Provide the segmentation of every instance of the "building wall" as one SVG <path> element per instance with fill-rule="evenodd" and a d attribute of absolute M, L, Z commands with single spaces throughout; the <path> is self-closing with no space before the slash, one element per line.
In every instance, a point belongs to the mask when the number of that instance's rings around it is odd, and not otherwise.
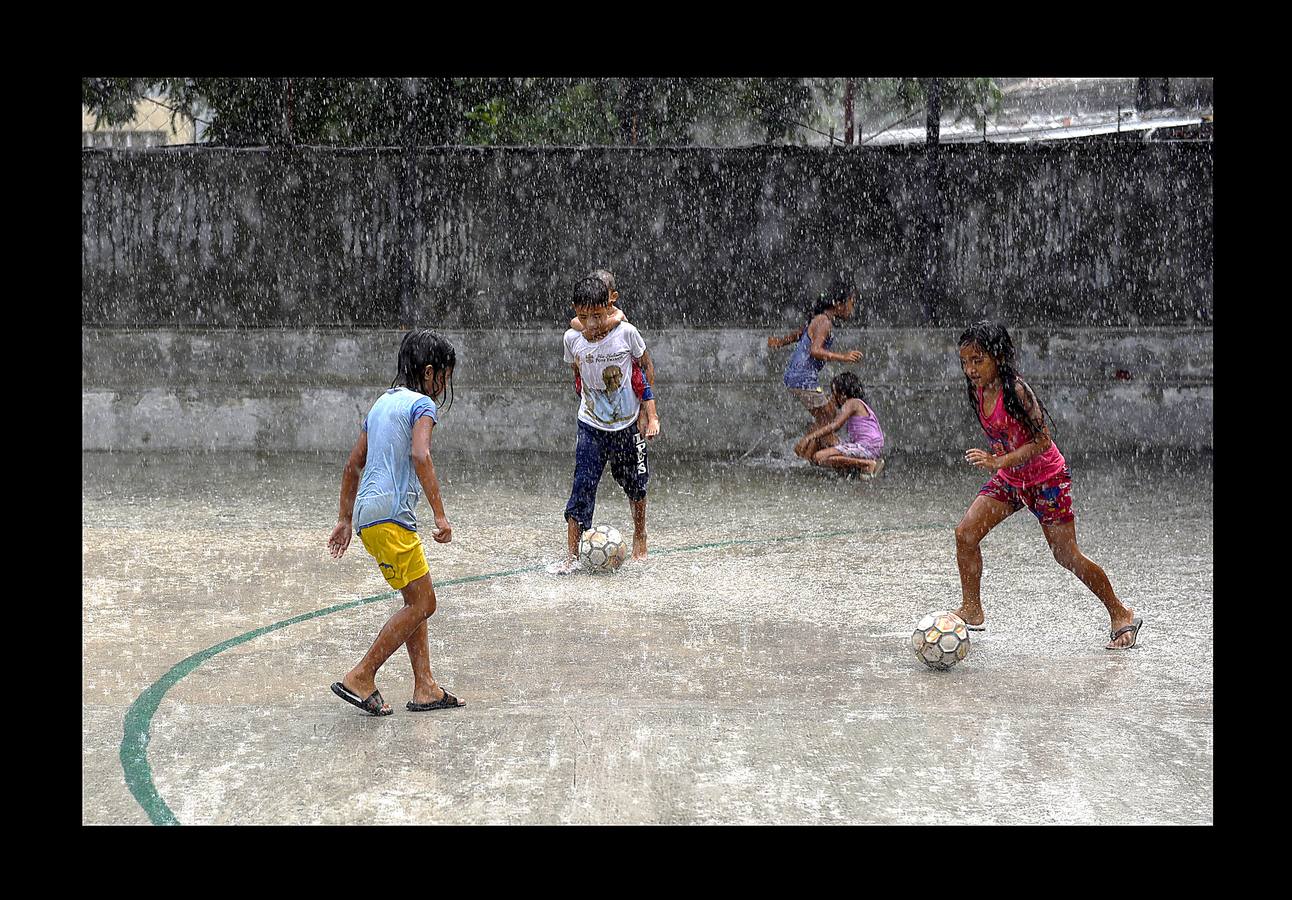
<path fill-rule="evenodd" d="M 750 148 L 422 148 L 415 151 L 292 149 L 185 149 L 149 154 L 82 153 L 83 321 L 94 326 L 391 327 L 417 322 L 446 328 L 543 327 L 566 316 L 572 281 L 598 265 L 615 270 L 624 304 L 636 322 L 652 328 L 793 326 L 836 268 L 850 268 L 861 286 L 860 322 L 877 328 L 925 325 L 926 217 L 930 171 L 923 148 Z M 1213 152 L 1211 143 L 1084 143 L 943 146 L 935 248 L 938 319 L 947 327 L 990 315 L 1017 326 L 1072 327 L 1210 325 L 1213 312 Z"/>
<path fill-rule="evenodd" d="M 127 329 L 86 327 L 82 334 L 82 445 L 85 450 L 232 450 L 345 452 L 352 444 L 362 417 L 394 375 L 400 331 L 365 329 Z M 1141 447 L 1213 448 L 1213 333 L 1209 327 L 1015 329 L 1022 371 L 1055 418 L 1057 442 L 1065 452 L 1121 451 Z M 642 329 L 656 364 L 663 452 L 751 454 L 785 453 L 789 440 L 807 427 L 808 415 L 780 384 L 790 350 L 768 350 L 765 329 Z M 573 446 L 577 403 L 568 366 L 561 361 L 561 331 L 550 329 L 445 331 L 458 350 L 453 402 L 436 433 L 436 447 L 567 451 Z M 958 329 L 840 328 L 835 348 L 862 348 L 864 360 L 848 368 L 859 373 L 894 451 L 959 453 L 983 442 L 966 398 L 957 352 Z M 828 363 L 826 379 L 842 368 Z"/>
<path fill-rule="evenodd" d="M 142 149 L 148 147 L 195 143 L 196 126 L 192 119 L 184 116 L 176 116 L 172 124 L 170 110 L 150 98 L 144 98 L 135 103 L 136 116 L 133 122 L 113 126 L 103 125 L 96 126 L 95 115 L 83 106 L 82 148 L 119 149 Z"/>

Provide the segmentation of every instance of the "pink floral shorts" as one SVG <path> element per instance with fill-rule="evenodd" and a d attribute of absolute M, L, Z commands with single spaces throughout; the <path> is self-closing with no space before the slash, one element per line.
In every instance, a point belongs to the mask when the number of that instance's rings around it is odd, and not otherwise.
<path fill-rule="evenodd" d="M 878 447 L 861 443 L 839 443 L 833 447 L 841 454 L 852 458 L 865 459 L 879 459 L 882 451 L 882 445 Z"/>
<path fill-rule="evenodd" d="M 979 494 L 1010 505 L 1015 512 L 1026 505 L 1043 527 L 1074 521 L 1070 491 L 1071 481 L 1069 470 L 1065 467 L 1062 472 L 1046 482 L 1024 488 L 1013 487 L 1004 480 L 999 471 L 980 489 Z"/>

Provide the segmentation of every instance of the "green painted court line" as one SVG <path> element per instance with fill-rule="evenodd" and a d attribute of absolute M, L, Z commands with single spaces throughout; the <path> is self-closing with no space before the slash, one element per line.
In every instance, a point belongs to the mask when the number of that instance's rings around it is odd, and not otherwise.
<path fill-rule="evenodd" d="M 305 621 L 397 596 L 400 592 L 391 590 L 374 596 L 343 603 L 300 615 L 242 634 L 194 654 L 175 665 L 136 698 L 125 714 L 123 738 L 120 749 L 120 759 L 128 788 L 154 825 L 177 825 L 181 824 L 156 789 L 147 755 L 152 720 L 167 692 L 177 683 L 205 662 L 220 653 L 274 631 Z M 809 535 L 756 539 L 740 539 L 700 544 L 656 551 L 654 556 L 744 545 L 761 545 L 860 534 L 860 530 L 842 530 Z M 544 570 L 544 565 L 445 580 L 436 584 L 437 589 Z"/>

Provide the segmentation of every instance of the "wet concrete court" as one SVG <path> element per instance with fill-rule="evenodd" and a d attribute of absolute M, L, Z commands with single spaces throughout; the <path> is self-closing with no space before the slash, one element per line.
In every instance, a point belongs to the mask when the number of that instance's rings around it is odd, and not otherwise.
<path fill-rule="evenodd" d="M 1146 623 L 1138 650 L 1109 653 L 1104 609 L 1075 577 L 1056 565 L 1031 514 L 1016 514 L 984 542 L 987 634 L 975 634 L 969 659 L 948 674 L 929 671 L 912 657 L 905 640 L 922 613 L 959 604 L 952 529 L 986 476 L 953 459 L 896 456 L 876 482 L 848 480 L 777 461 L 679 459 L 660 443 L 652 460 L 651 559 L 612 576 L 553 577 L 536 570 L 559 553 L 572 460 L 561 454 L 517 458 L 436 454 L 455 540 L 447 547 L 425 540 L 441 607 L 429 623 L 435 675 L 470 704 L 457 711 L 410 714 L 411 674 L 402 650 L 379 673 L 378 684 L 396 714 L 374 719 L 335 698 L 327 687 L 357 661 L 397 603 L 357 540 L 341 562 L 326 555 L 344 455 L 83 454 L 83 823 L 1211 823 L 1213 815 L 1213 504 L 1211 455 L 1072 460 L 1079 541 Z M 607 473 L 596 519 L 630 531 L 626 501 Z"/>

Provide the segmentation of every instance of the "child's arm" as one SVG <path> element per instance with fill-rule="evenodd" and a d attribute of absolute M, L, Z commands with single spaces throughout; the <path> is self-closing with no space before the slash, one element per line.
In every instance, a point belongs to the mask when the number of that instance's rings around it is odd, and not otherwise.
<path fill-rule="evenodd" d="M 650 385 L 653 393 L 654 387 L 654 372 L 653 361 L 648 351 L 644 350 L 639 360 L 643 373 L 648 384 Z"/>
<path fill-rule="evenodd" d="M 652 440 L 659 435 L 660 427 L 659 419 L 656 410 L 656 402 L 653 396 L 650 400 L 642 400 L 642 409 L 646 417 L 646 424 L 645 435 L 648 440 Z M 654 371 L 653 362 L 648 351 L 644 350 L 639 358 L 643 374 L 653 393 Z"/>
<path fill-rule="evenodd" d="M 1015 382 L 1015 392 L 1027 415 L 1039 431 L 1036 437 L 1012 451 L 1000 456 L 995 456 L 978 448 L 972 448 L 966 452 L 966 461 L 985 470 L 1016 467 L 1047 451 L 1053 443 L 1047 426 L 1031 391 L 1020 379 Z"/>
<path fill-rule="evenodd" d="M 812 339 L 809 353 L 815 359 L 845 363 L 857 362 L 862 358 L 861 350 L 853 350 L 842 353 L 837 353 L 825 349 L 824 343 L 831 329 L 829 317 L 825 313 L 814 318 L 807 329 Z"/>
<path fill-rule="evenodd" d="M 626 317 L 621 309 L 615 307 L 611 316 L 607 324 L 606 333 L 608 333 L 620 324 L 626 321 Z M 577 315 L 570 322 L 570 328 L 576 331 L 583 332 L 585 327 Z"/>
<path fill-rule="evenodd" d="M 430 452 L 431 434 L 434 423 L 428 414 L 418 418 L 414 425 L 411 457 L 416 474 L 433 512 L 437 530 L 434 534 L 434 540 L 439 543 L 447 543 L 451 541 L 452 530 L 444 510 L 439 484 L 434 468 Z"/>
<path fill-rule="evenodd" d="M 855 398 L 850 398 L 844 403 L 835 419 L 829 424 L 821 427 L 811 432 L 801 439 L 800 443 L 808 443 L 835 432 L 839 429 L 854 415 L 862 414 L 859 405 L 860 401 Z"/>
<path fill-rule="evenodd" d="M 338 519 L 329 537 L 327 545 L 332 558 L 341 558 L 350 543 L 353 530 L 353 512 L 362 473 L 366 463 L 367 443 L 367 431 L 361 431 L 343 469 Z"/>
<path fill-rule="evenodd" d="M 656 412 L 656 401 L 653 399 L 642 401 L 642 409 L 646 417 L 646 425 L 645 436 L 648 440 L 652 440 L 658 436 L 660 429 L 660 424 L 658 416 Z"/>
<path fill-rule="evenodd" d="M 801 337 L 804 329 L 800 328 L 799 330 L 783 337 L 772 336 L 767 339 L 767 346 L 772 349 L 780 348 L 797 342 Z"/>

